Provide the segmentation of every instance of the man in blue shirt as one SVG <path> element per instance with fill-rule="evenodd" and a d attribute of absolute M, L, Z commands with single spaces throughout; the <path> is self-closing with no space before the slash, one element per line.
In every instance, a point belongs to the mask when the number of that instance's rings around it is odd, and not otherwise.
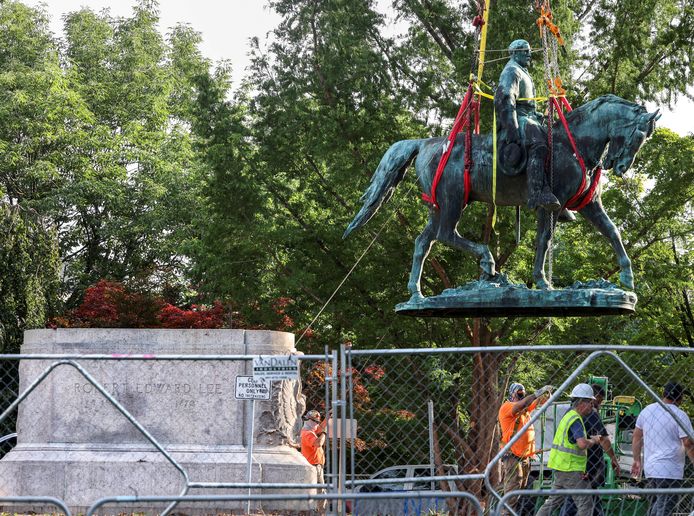
<path fill-rule="evenodd" d="M 571 408 L 561 419 L 555 433 L 548 463 L 548 467 L 554 471 L 553 490 L 560 490 L 565 489 L 569 490 L 590 489 L 590 484 L 585 477 L 587 462 L 587 448 L 600 444 L 600 436 L 594 436 L 588 437 L 584 427 L 583 418 L 587 417 L 593 409 L 594 394 L 590 385 L 583 383 L 575 386 L 570 395 L 572 399 Z M 567 496 L 556 494 L 548 497 L 535 516 L 551 516 L 555 510 L 561 508 Z M 593 516 L 593 502 L 592 497 L 583 495 L 568 495 L 574 498 L 578 511 L 578 516 Z"/>
<path fill-rule="evenodd" d="M 604 453 L 608 453 L 615 475 L 619 475 L 619 463 L 610 442 L 609 435 L 599 415 L 599 408 L 605 397 L 605 391 L 600 385 L 592 384 L 593 394 L 595 398 L 593 402 L 593 410 L 583 420 L 587 435 L 596 435 L 601 437 L 600 446 L 591 447 L 587 449 L 587 457 L 586 478 L 590 483 L 591 489 L 598 489 L 604 485 L 605 479 L 605 466 Z M 568 497 L 559 516 L 574 516 L 578 513 L 573 499 Z M 593 516 L 604 516 L 604 511 L 599 496 L 594 496 Z"/>

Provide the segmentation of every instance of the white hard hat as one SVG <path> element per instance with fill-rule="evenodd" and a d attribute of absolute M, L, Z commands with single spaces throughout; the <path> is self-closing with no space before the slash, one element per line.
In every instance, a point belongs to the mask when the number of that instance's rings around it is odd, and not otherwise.
<path fill-rule="evenodd" d="M 570 394 L 570 398 L 592 399 L 593 400 L 595 399 L 591 385 L 584 383 L 576 385 Z"/>

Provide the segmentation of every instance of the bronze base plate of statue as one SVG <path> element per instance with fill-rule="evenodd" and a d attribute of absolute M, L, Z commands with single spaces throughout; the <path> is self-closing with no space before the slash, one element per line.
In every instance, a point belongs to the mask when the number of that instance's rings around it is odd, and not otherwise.
<path fill-rule="evenodd" d="M 586 283 L 576 282 L 570 288 L 545 290 L 527 288 L 524 284 L 510 283 L 504 275 L 499 275 L 491 280 L 474 281 L 457 288 L 443 290 L 442 294 L 430 297 L 413 296 L 409 301 L 396 305 L 395 310 L 397 314 L 422 317 L 514 317 L 518 316 L 531 317 L 582 316 L 614 315 L 629 314 L 634 312 L 637 299 L 635 292 L 625 291 L 605 280 L 591 281 Z"/>

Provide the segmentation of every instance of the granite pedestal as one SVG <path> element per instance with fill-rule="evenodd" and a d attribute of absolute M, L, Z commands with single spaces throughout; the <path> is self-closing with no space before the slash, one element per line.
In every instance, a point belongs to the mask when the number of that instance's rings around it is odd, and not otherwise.
<path fill-rule="evenodd" d="M 184 477 L 76 368 L 60 364 L 18 407 L 17 446 L 0 461 L 0 496 L 50 496 L 62 499 L 75 512 L 84 512 L 97 498 L 120 495 L 180 495 L 186 484 Z M 252 375 L 251 361 L 77 360 L 162 446 L 188 474 L 190 482 L 247 482 L 248 421 L 251 402 L 234 399 L 235 377 Z M 285 332 L 230 330 L 59 329 L 26 331 L 22 354 L 203 355 L 286 354 L 294 352 L 294 335 Z M 305 404 L 299 381 L 274 382 L 270 401 L 256 401 L 252 481 L 257 482 L 316 483 L 315 471 L 291 444 L 297 441 Z M 55 359 L 23 360 L 20 365 L 20 393 L 24 391 Z M 175 511 L 214 513 L 247 507 L 245 503 L 220 502 L 180 506 Z M 263 502 L 263 510 L 308 510 L 308 502 Z M 189 489 L 188 494 L 245 494 L 247 489 Z M 162 507 L 110 506 L 111 513 L 163 509 Z M 291 492 L 272 489 L 262 493 Z M 19 507 L 4 506 L 12 512 Z"/>

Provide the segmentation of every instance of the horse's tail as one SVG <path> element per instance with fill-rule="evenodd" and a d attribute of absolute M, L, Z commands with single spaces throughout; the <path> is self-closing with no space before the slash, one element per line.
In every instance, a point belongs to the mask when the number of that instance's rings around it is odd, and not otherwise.
<path fill-rule="evenodd" d="M 393 194 L 396 187 L 401 182 L 408 167 L 419 151 L 422 140 L 404 140 L 395 143 L 387 150 L 372 177 L 370 185 L 360 199 L 364 203 L 361 209 L 347 228 L 343 235 L 344 240 L 351 232 L 367 223 L 384 203 L 388 201 Z"/>

